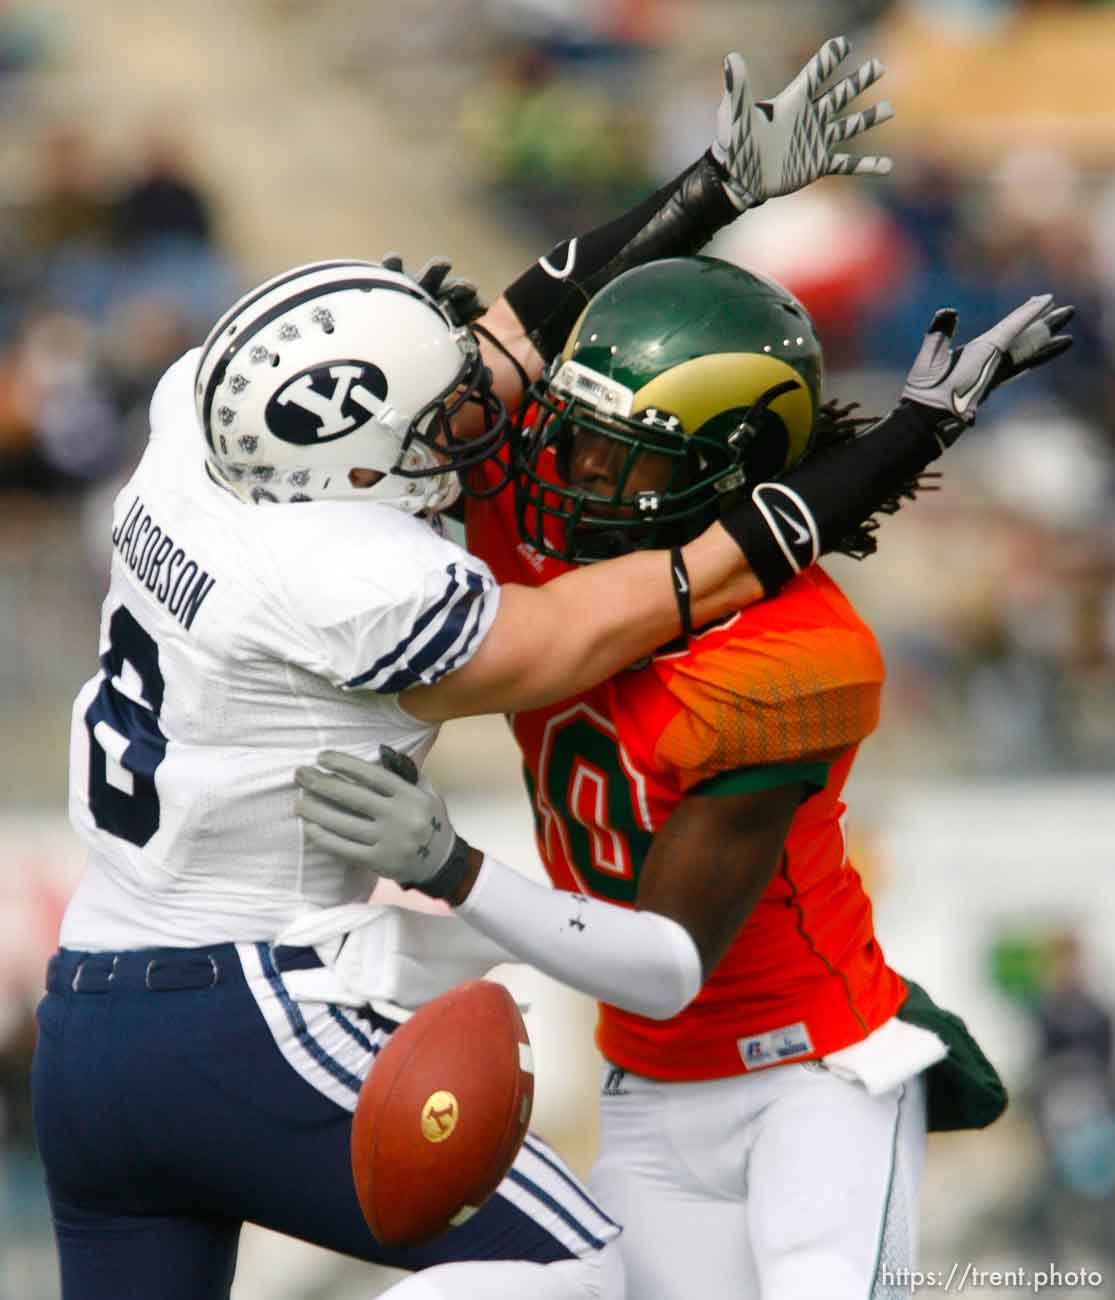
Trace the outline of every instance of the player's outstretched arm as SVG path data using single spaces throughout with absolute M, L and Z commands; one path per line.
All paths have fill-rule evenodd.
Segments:
M 442 798 L 405 757 L 384 749 L 381 765 L 330 750 L 318 756 L 318 768 L 302 768 L 295 774 L 307 842 L 341 860 L 380 872 L 403 885 L 449 901 L 473 928 L 551 976 L 602 1001 L 656 1019 L 670 1018 L 688 1004 L 723 956 L 776 869 L 788 829 L 803 796 L 800 782 L 748 794 L 687 796 L 655 836 L 641 874 L 635 910 L 538 885 L 506 865 L 471 848 L 454 833 Z
M 869 59 L 854 75 L 831 81 L 851 47 L 841 35 L 828 41 L 783 91 L 771 100 L 756 100 L 745 60 L 738 52 L 728 53 L 723 62 L 724 88 L 716 113 L 711 147 L 685 171 L 623 215 L 594 230 L 563 240 L 513 282 L 479 324 L 506 354 L 500 361 L 487 354 L 495 371 L 499 395 L 512 404 L 519 398 L 517 364 L 530 381 L 561 351 L 575 322 L 594 293 L 626 270 L 654 260 L 697 253 L 721 229 L 746 210 L 771 198 L 798 190 L 828 174 L 886 175 L 891 170 L 891 159 L 881 156 L 855 157 L 841 151 L 845 143 L 893 117 L 894 110 L 887 101 L 845 114 L 847 107 L 886 71 L 878 59 Z
M 909 496 L 920 475 L 974 423 L 979 406 L 996 387 L 1056 358 L 1071 346 L 1071 336 L 1061 332 L 1072 317 L 1073 307 L 1058 307 L 1049 294 L 1032 297 L 979 337 L 959 347 L 952 346 L 958 314 L 950 308 L 936 312 L 903 387 L 898 405 L 856 440 L 812 456 L 780 481 L 756 485 L 749 500 L 711 527 L 704 537 L 714 554 L 730 535 L 769 596 L 823 554 L 840 549 L 846 537 L 879 511 L 893 512 L 902 497 Z
M 427 722 L 441 722 L 451 718 L 536 708 L 583 692 L 678 636 L 683 627 L 683 604 L 694 627 L 762 598 L 763 589 L 730 539 L 704 535 L 681 549 L 678 558 L 665 551 L 639 552 L 567 573 L 536 589 L 510 583 L 502 586 L 497 616 L 472 658 L 431 685 L 408 688 L 398 699 L 412 716 Z
M 646 551 L 576 570 L 536 589 L 505 585 L 496 620 L 472 660 L 431 686 L 415 686 L 400 697 L 414 717 L 433 722 L 460 716 L 540 707 L 587 690 L 677 636 L 687 622 L 696 627 L 773 593 L 880 510 L 888 509 L 974 420 L 977 411 L 1003 369 L 1011 379 L 1060 355 L 1072 340 L 1058 332 L 1068 318 L 1046 295 L 1033 298 L 970 343 L 954 348 L 955 312 L 937 312 L 893 411 L 856 440 L 808 459 L 781 480 L 756 485 L 749 499 L 676 553 Z
M 746 62 L 739 52 L 730 52 L 723 60 L 724 89 L 715 114 L 710 148 L 682 173 L 627 212 L 597 228 L 563 240 L 518 277 L 487 310 L 472 282 L 450 276 L 450 262 L 442 256 L 430 259 L 416 277 L 457 323 L 474 325 L 498 395 L 511 407 L 521 402 L 526 387 L 561 350 L 580 313 L 595 292 L 628 269 L 657 259 L 695 254 L 723 227 L 769 198 L 794 192 L 831 173 L 883 176 L 891 171 L 891 158 L 878 155 L 856 157 L 841 151 L 845 143 L 895 116 L 887 100 L 849 113 L 844 111 L 885 73 L 883 63 L 872 57 L 852 75 L 832 80 L 851 48 L 846 36 L 829 39 L 783 91 L 770 100 L 756 99 Z M 382 264 L 402 271 L 400 255 L 388 252 Z M 458 435 L 468 436 L 468 427 L 459 427 Z

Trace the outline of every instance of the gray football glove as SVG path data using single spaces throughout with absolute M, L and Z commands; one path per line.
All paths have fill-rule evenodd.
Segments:
M 739 53 L 729 53 L 724 60 L 725 91 L 718 110 L 713 154 L 729 173 L 724 188 L 741 212 L 775 196 L 797 191 L 822 176 L 833 174 L 888 175 L 893 165 L 887 156 L 855 156 L 834 151 L 834 147 L 895 116 L 888 100 L 842 117 L 836 115 L 885 73 L 884 65 L 873 57 L 854 74 L 839 81 L 826 91 L 821 88 L 850 51 L 850 42 L 841 35 L 828 41 L 783 91 L 772 100 L 753 100 L 746 63 Z
M 1072 344 L 1071 336 L 1056 333 L 1073 316 L 1073 307 L 1055 307 L 1052 294 L 1034 296 L 980 336 L 956 349 L 951 344 L 959 316 L 953 308 L 936 311 L 901 393 L 901 398 L 946 414 L 935 429 L 943 446 L 950 446 L 967 426 L 974 421 L 977 409 L 992 388 L 1058 356 Z
M 1075 311 L 1074 306 L 1055 307 L 1050 301 L 1037 318 L 1028 325 L 1010 346 L 999 367 L 991 386 L 992 390 L 1016 378 L 1025 371 L 1055 358 L 1072 346 L 1072 335 L 1059 333 L 1071 320 Z
M 348 862 L 366 867 L 405 886 L 421 886 L 433 879 L 450 858 L 456 837 L 440 795 L 425 778 L 420 777 L 410 759 L 382 746 L 382 763 L 369 762 L 342 752 L 324 751 L 317 756 L 317 767 L 299 767 L 294 776 L 300 791 L 296 810 L 303 821 L 306 842 Z
M 435 256 L 427 261 L 414 278 L 418 284 L 438 302 L 454 325 L 458 326 L 470 324 L 481 316 L 487 309 L 474 282 L 458 277 L 448 279 L 452 261 L 445 257 Z M 380 264 L 386 268 L 404 274 L 411 274 L 405 270 L 401 254 L 390 252 L 380 259 Z

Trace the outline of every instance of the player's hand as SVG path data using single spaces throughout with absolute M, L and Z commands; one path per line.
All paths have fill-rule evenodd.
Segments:
M 1021 332 L 1007 350 L 992 381 L 990 391 L 1016 378 L 1026 371 L 1054 359 L 1072 346 L 1073 336 L 1059 332 L 1071 321 L 1075 311 L 1075 306 L 1056 307 L 1051 300 L 1045 309 Z
M 953 308 L 937 310 L 901 393 L 902 399 L 943 414 L 934 428 L 943 447 L 950 446 L 967 426 L 974 421 L 977 409 L 992 388 L 1062 354 L 1072 343 L 1071 336 L 1057 332 L 1072 318 L 1073 307 L 1056 307 L 1051 293 L 1032 297 L 987 331 L 961 347 L 952 347 L 958 316 Z
M 421 886 L 436 875 L 450 857 L 456 838 L 442 799 L 429 782 L 419 776 L 411 760 L 383 746 L 381 763 L 370 762 L 342 752 L 324 751 L 317 756 L 317 767 L 299 767 L 294 778 L 300 789 L 297 806 L 307 843 L 350 863 L 370 869 L 401 884 Z
M 447 257 L 435 256 L 427 261 L 414 278 L 419 285 L 435 299 L 455 326 L 470 324 L 484 314 L 487 309 L 486 304 L 481 300 L 478 288 L 474 282 L 459 277 L 449 278 L 451 263 Z M 380 264 L 386 268 L 402 274 L 411 274 L 405 270 L 401 255 L 391 251 L 381 259 Z
M 713 154 L 729 174 L 723 185 L 733 203 L 743 212 L 769 198 L 797 191 L 820 177 L 831 174 L 888 175 L 893 165 L 889 156 L 856 156 L 836 151 L 837 146 L 894 117 L 894 110 L 888 100 L 838 117 L 850 103 L 885 74 L 884 65 L 875 57 L 827 90 L 822 88 L 852 48 L 845 36 L 830 39 L 781 93 L 771 100 L 753 100 L 748 69 L 742 55 L 729 52 L 724 61 L 725 92 L 718 109 Z

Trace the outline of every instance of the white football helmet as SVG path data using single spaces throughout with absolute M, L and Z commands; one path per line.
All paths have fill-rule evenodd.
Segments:
M 462 489 L 458 473 L 498 450 L 506 435 L 508 420 L 503 403 L 494 395 L 473 334 L 467 327 L 453 327 L 436 301 L 411 278 L 368 261 L 324 261 L 289 270 L 244 295 L 214 326 L 203 346 L 195 381 L 195 400 L 207 446 L 207 459 L 218 480 L 246 502 L 298 502 L 331 499 L 375 500 L 412 513 L 441 510 L 454 502 Z M 453 436 L 449 419 L 467 403 L 479 404 L 484 414 L 484 433 L 467 441 Z M 349 479 L 353 469 L 377 470 L 383 477 L 369 487 L 356 487 Z

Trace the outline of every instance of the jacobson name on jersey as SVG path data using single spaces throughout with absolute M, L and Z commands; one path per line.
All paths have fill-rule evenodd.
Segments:
M 112 532 L 112 543 L 140 582 L 188 630 L 216 580 L 175 542 L 173 536 L 156 521 L 141 499 L 137 495 L 128 510 L 124 520 Z
M 418 518 L 374 502 L 339 501 L 250 505 L 209 476 L 192 396 L 196 351 L 172 365 L 151 399 L 151 442 L 115 504 L 110 588 L 101 614 L 101 671 L 83 687 L 74 704 L 71 737 L 71 820 L 90 848 L 89 865 L 62 924 L 64 947 L 94 950 L 269 939 L 306 910 L 367 898 L 370 878 L 303 846 L 292 772 L 327 746 L 375 757 L 382 742 L 422 761 L 437 733 L 402 710 L 395 696 L 409 685 L 433 682 L 474 655 L 495 618 L 500 593 L 488 569 Z

